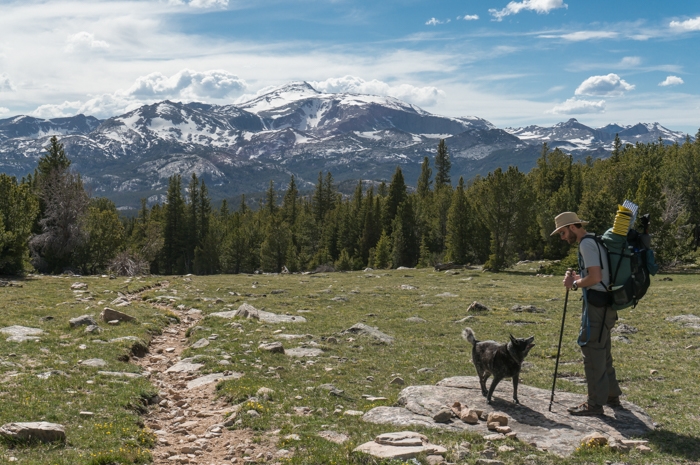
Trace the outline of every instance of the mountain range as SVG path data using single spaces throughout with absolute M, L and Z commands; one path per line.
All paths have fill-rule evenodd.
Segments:
M 301 190 L 310 189 L 315 185 L 319 171 L 330 171 L 337 182 L 353 184 L 358 180 L 389 180 L 399 164 L 408 184 L 415 184 L 424 156 L 433 157 L 440 139 L 445 139 L 451 157 L 453 182 L 461 176 L 468 179 L 501 166 L 515 165 L 525 172 L 533 167 L 545 141 L 551 149 L 558 147 L 578 159 L 588 156 L 603 157 L 609 155 L 616 133 L 624 143 L 655 142 L 660 138 L 666 143 L 682 142 L 687 135 L 666 128 L 657 123 L 626 126 L 611 124 L 601 128 L 591 128 L 571 119 L 551 127 L 534 126 L 500 129 L 481 117 L 441 117 L 392 97 L 343 93 L 321 93 L 306 82 L 294 82 L 238 105 L 216 105 L 162 101 L 104 120 L 82 115 L 46 120 L 23 115 L 0 120 L 0 171 L 20 177 L 33 171 L 51 136 L 58 136 L 73 164 L 93 194 L 112 198 L 121 209 L 136 208 L 144 196 L 151 202 L 163 200 L 169 177 L 179 172 L 186 179 L 194 172 L 205 181 L 213 200 L 265 191 L 272 179 L 279 190 L 284 189 L 293 174 Z

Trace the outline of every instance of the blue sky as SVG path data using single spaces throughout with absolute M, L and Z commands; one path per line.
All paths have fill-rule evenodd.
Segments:
M 406 100 L 434 113 L 452 116 L 480 116 L 500 126 L 550 125 L 573 117 L 590 126 L 657 121 L 667 127 L 695 134 L 700 126 L 700 65 L 697 56 L 700 45 L 700 3 L 688 1 L 660 2 L 578 0 L 384 1 L 304 0 L 291 1 L 183 0 L 100 1 L 96 0 L 14 1 L 0 0 L 0 119 L 24 113 L 44 118 L 87 113 L 103 118 L 158 100 L 199 101 L 221 104 L 240 102 L 273 87 L 304 79 L 326 92 L 348 91 L 389 95 Z

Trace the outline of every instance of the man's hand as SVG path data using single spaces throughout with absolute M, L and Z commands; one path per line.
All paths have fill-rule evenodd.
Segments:
M 571 289 L 574 281 L 581 278 L 580 277 L 575 271 L 568 270 L 570 271 L 567 271 L 565 277 L 563 281 L 564 286 L 568 289 Z

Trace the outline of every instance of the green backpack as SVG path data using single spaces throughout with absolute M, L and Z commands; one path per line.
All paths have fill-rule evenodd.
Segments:
M 607 302 L 613 309 L 618 310 L 637 305 L 638 301 L 645 295 L 650 285 L 650 275 L 655 275 L 659 266 L 655 263 L 653 251 L 650 247 L 650 238 L 648 232 L 649 214 L 640 218 L 645 231 L 642 234 L 631 228 L 626 236 L 615 234 L 611 228 L 601 236 L 592 236 L 598 245 L 599 253 L 604 250 L 607 255 L 609 264 L 610 284 L 607 288 Z

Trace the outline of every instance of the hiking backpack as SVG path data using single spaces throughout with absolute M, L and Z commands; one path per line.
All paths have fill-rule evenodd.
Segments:
M 598 245 L 599 255 L 603 249 L 608 257 L 610 283 L 607 287 L 607 300 L 614 310 L 620 310 L 631 306 L 635 307 L 640 299 L 645 295 L 650 285 L 650 275 L 655 275 L 659 266 L 655 263 L 653 251 L 650 247 L 650 237 L 648 233 L 649 215 L 647 214 L 640 218 L 644 231 L 640 233 L 630 228 L 626 236 L 613 233 L 613 228 L 608 229 L 602 236 L 586 236 L 593 238 Z

